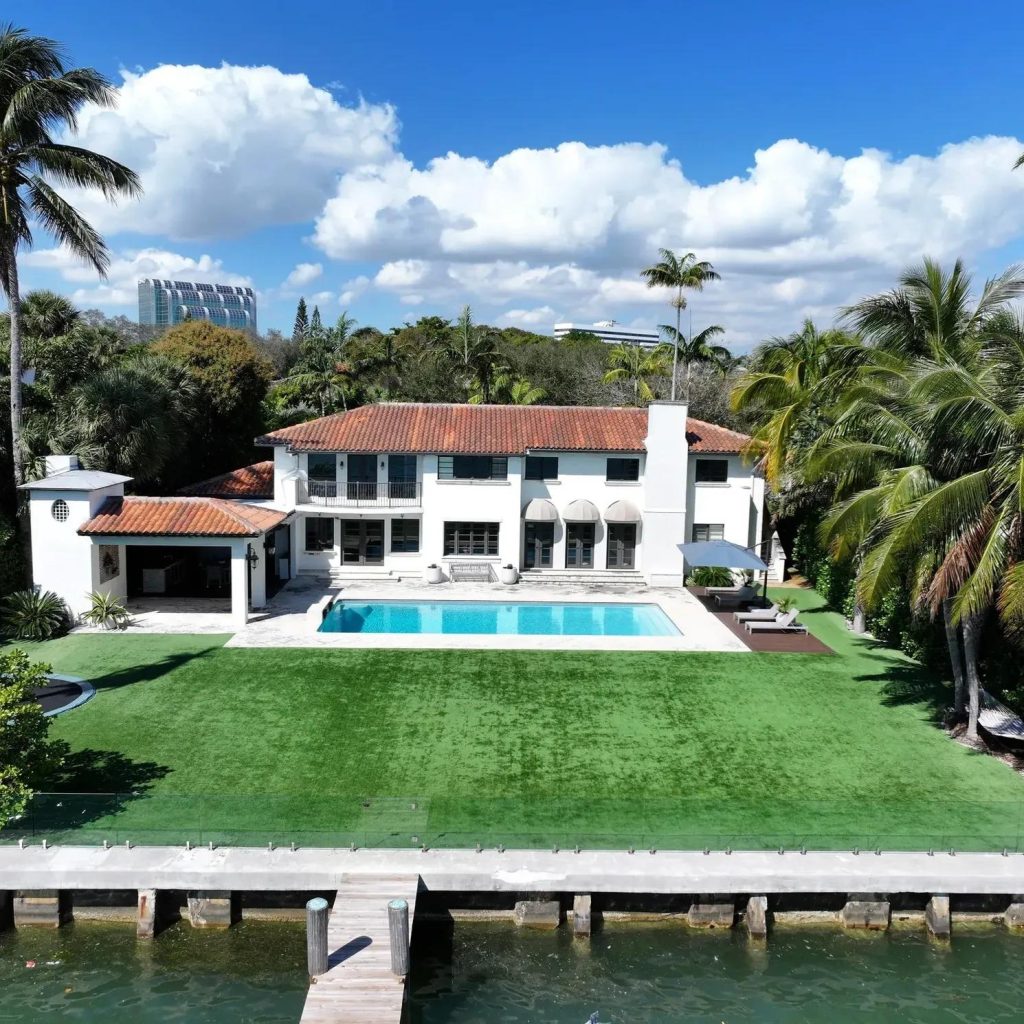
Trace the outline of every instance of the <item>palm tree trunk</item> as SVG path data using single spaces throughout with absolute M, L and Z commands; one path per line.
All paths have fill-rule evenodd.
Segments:
M 24 483 L 24 457 L 22 439 L 22 364 L 21 321 L 19 281 L 15 253 L 12 248 L 7 255 L 9 268 L 7 286 L 10 314 L 10 395 L 11 449 L 15 486 Z
M 691 387 L 691 370 L 692 362 L 688 358 L 685 363 L 685 377 L 686 383 L 684 399 L 689 404 Z
M 978 742 L 978 721 L 980 709 L 980 681 L 977 662 L 977 648 L 984 619 L 984 615 L 974 615 L 966 619 L 963 626 L 964 648 L 968 695 L 968 716 L 967 737 L 969 741 Z
M 676 386 L 679 349 L 679 339 L 681 324 L 681 307 L 682 289 L 680 285 L 678 292 L 676 303 L 676 331 L 674 339 L 671 390 L 671 401 L 676 401 L 677 393 L 677 384 Z
M 964 661 L 961 643 L 960 629 L 953 617 L 953 602 L 950 597 L 943 601 L 942 607 L 947 645 L 954 681 L 954 712 L 958 719 L 963 715 L 966 704 L 966 694 L 964 670 Z

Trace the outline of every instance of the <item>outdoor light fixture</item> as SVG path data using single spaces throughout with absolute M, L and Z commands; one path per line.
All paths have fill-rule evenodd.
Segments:
M 251 569 L 255 569 L 259 562 L 259 556 L 253 548 L 252 545 L 248 545 L 247 549 L 246 560 L 250 568 Z

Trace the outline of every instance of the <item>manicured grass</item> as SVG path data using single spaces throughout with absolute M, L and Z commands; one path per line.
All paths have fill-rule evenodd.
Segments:
M 277 842 L 496 843 L 691 846 L 845 845 L 999 847 L 1018 843 L 1024 784 L 1008 767 L 952 743 L 935 724 L 937 709 L 949 700 L 943 685 L 895 652 L 853 638 L 813 592 L 797 592 L 805 620 L 836 655 L 229 649 L 218 636 L 75 635 L 32 649 L 59 670 L 84 675 L 98 687 L 94 701 L 56 720 L 53 732 L 69 742 L 75 752 L 56 788 L 65 791 L 128 791 L 139 796 L 100 806 L 66 796 L 39 821 L 81 824 L 81 837 Z

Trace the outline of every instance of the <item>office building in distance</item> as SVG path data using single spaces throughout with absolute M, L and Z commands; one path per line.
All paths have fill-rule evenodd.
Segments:
M 571 332 L 579 332 L 592 334 L 609 344 L 629 343 L 644 346 L 655 346 L 662 341 L 657 331 L 649 331 L 630 329 L 619 326 L 615 320 L 606 320 L 591 324 L 559 323 L 554 325 L 553 334 L 556 339 L 561 339 Z
M 139 323 L 161 329 L 173 326 L 189 319 L 205 319 L 220 326 L 247 331 L 253 335 L 257 334 L 257 314 L 255 293 L 251 287 L 153 279 L 142 279 L 138 283 L 139 306 Z

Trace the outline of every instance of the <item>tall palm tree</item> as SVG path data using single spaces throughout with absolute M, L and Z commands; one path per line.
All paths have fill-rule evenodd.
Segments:
M 520 376 L 516 377 L 510 372 L 505 371 L 497 374 L 494 378 L 490 397 L 497 404 L 524 406 L 534 405 L 543 400 L 547 393 L 544 388 L 532 384 L 527 378 Z M 474 390 L 469 399 L 469 404 L 485 404 L 481 380 L 475 380 Z
M 605 384 L 622 383 L 632 392 L 632 405 L 640 407 L 649 404 L 655 397 L 652 381 L 669 376 L 668 345 L 660 345 L 652 349 L 629 343 L 621 343 L 608 352 L 608 369 L 603 378 Z
M 473 321 L 471 308 L 466 304 L 452 329 L 441 337 L 436 353 L 437 358 L 454 372 L 460 384 L 466 391 L 467 399 L 475 393 L 479 393 L 483 404 L 491 403 L 494 379 L 507 369 L 500 347 L 500 336 L 494 331 L 479 328 Z
M 685 387 L 684 400 L 689 401 L 690 396 L 691 374 L 693 364 L 704 364 L 713 366 L 724 373 L 732 365 L 732 355 L 726 347 L 713 343 L 712 339 L 724 334 L 724 328 L 718 325 L 712 325 L 688 339 L 670 325 L 660 325 L 659 329 L 662 334 L 668 337 L 684 367 Z
M 11 371 L 10 400 L 13 466 L 16 485 L 24 482 L 24 455 L 22 443 L 22 331 L 17 256 L 20 249 L 32 247 L 32 221 L 103 276 L 109 263 L 109 253 L 101 236 L 49 183 L 97 189 L 109 200 L 142 193 L 137 175 L 122 164 L 89 150 L 54 141 L 59 130 L 76 130 L 78 112 L 87 103 L 110 107 L 117 97 L 109 80 L 91 68 L 67 68 L 61 46 L 53 40 L 29 34 L 8 24 L 0 29 L 0 283 L 9 300 L 11 323 Z
M 720 280 L 720 276 L 708 261 L 698 261 L 694 253 L 688 252 L 680 256 L 668 249 L 659 249 L 660 261 L 640 271 L 649 288 L 662 287 L 672 289 L 674 293 L 671 303 L 676 312 L 675 338 L 677 342 L 681 337 L 680 329 L 682 309 L 687 305 L 683 290 L 702 291 L 705 284 L 711 281 Z M 677 345 L 673 351 L 671 399 L 676 400 L 676 380 L 679 354 Z

